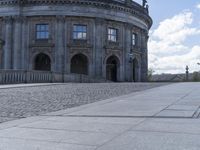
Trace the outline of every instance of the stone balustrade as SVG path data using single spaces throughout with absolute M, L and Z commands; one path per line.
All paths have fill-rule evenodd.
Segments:
M 51 72 L 35 71 L 29 71 L 13 70 L 1 70 L 0 73 L 0 84 L 7 84 L 24 83 L 46 83 L 53 82 L 53 76 Z
M 106 82 L 106 80 L 104 79 L 100 79 L 92 78 L 86 75 L 78 74 L 58 74 L 50 72 L 40 71 L 32 71 L 14 70 L 1 70 L 0 73 L 0 84 L 9 84 L 28 83 L 43 83 L 62 82 L 76 82 L 81 83 L 79 82 L 85 83 L 102 82 Z

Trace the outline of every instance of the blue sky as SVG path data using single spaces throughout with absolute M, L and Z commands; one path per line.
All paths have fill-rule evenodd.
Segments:
M 149 50 L 149 67 L 153 69 L 157 73 L 185 73 L 185 66 L 189 64 L 190 72 L 198 71 L 200 70 L 200 66 L 197 65 L 197 62 L 200 62 L 200 0 L 148 0 L 149 6 L 150 15 L 153 19 L 154 23 L 150 31 Z M 140 3 L 143 0 L 134 0 Z

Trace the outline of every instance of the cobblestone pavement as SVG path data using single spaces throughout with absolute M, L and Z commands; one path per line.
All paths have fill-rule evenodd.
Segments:
M 50 112 L 56 111 L 94 102 L 107 99 L 113 97 L 119 96 L 124 94 L 128 94 L 133 92 L 140 91 L 160 86 L 167 84 L 165 83 L 109 83 L 87 84 L 83 83 L 83 84 L 68 83 L 66 84 L 48 85 L 40 86 L 11 88 L 5 89 L 0 89 L 0 123 L 16 119 L 21 118 L 38 115 Z

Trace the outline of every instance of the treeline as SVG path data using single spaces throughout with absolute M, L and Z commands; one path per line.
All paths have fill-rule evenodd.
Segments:
M 192 77 L 192 81 L 195 82 L 200 82 L 200 72 L 194 72 Z

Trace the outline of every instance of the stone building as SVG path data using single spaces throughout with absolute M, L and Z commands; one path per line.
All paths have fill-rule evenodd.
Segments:
M 105 79 L 113 81 L 146 81 L 148 65 L 148 52 L 147 48 L 148 32 L 152 24 L 152 20 L 148 13 L 148 6 L 145 4 L 141 5 L 131 0 L 0 0 L 0 39 L 4 45 L 0 50 L 0 63 L 1 71 L 35 71 L 48 72 L 54 74 L 56 82 L 63 81 L 63 76 L 68 75 L 74 75 L 83 74 L 89 78 L 98 79 Z

